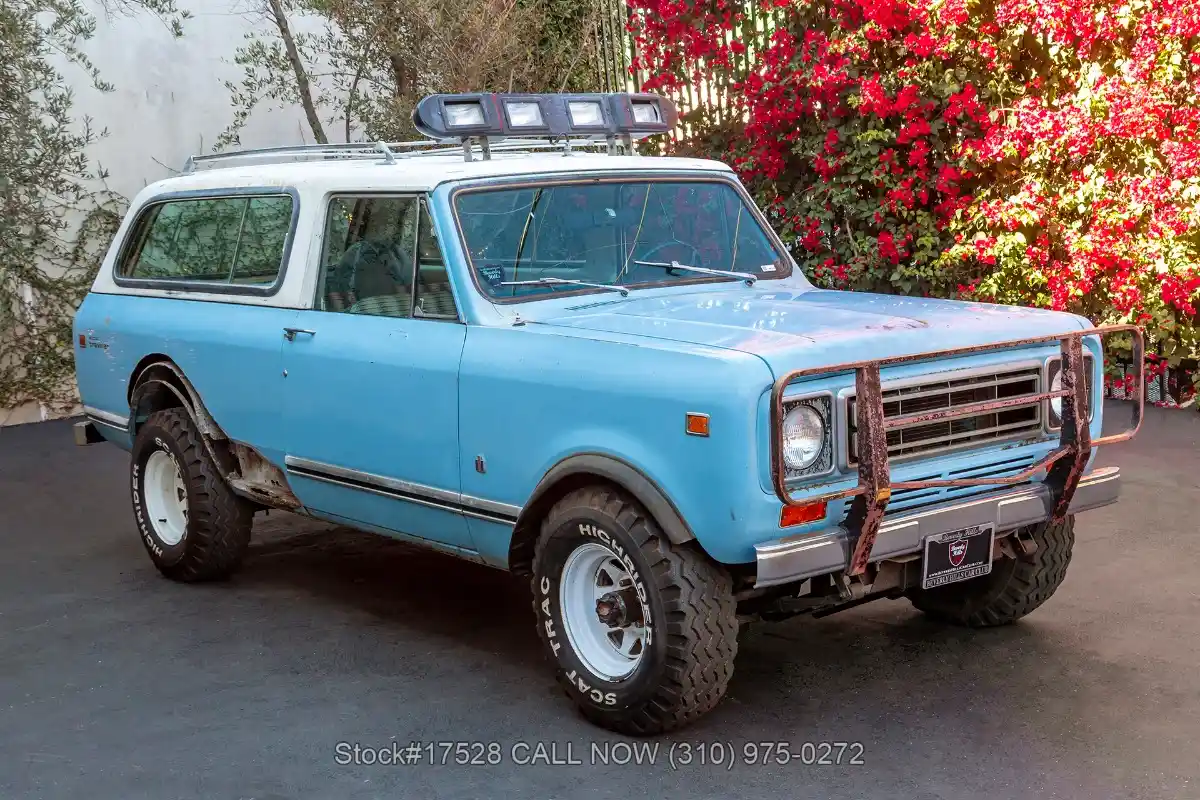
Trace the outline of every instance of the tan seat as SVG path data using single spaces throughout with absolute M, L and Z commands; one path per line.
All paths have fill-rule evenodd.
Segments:
M 391 294 L 382 294 L 364 298 L 353 304 L 347 311 L 352 313 L 398 317 L 409 317 L 411 309 L 411 295 L 407 292 Z
M 418 305 L 423 313 L 442 316 L 456 316 L 457 313 L 451 288 L 449 282 L 434 282 L 420 286 L 418 297 Z

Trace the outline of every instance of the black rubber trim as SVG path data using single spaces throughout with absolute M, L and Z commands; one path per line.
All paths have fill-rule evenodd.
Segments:
M 138 424 L 137 419 L 138 407 L 142 396 L 152 384 L 161 384 L 171 391 L 178 399 L 202 433 L 206 427 L 211 427 L 219 438 L 226 438 L 203 404 L 198 392 L 178 366 L 168 357 L 148 364 L 137 372 L 130 384 L 134 387 L 130 394 L 130 414 L 129 431 L 131 435 L 136 435 Z M 179 380 L 188 396 L 184 397 L 179 390 L 168 382 L 155 377 L 147 377 L 157 366 L 166 369 Z
M 656 484 L 635 467 L 613 456 L 599 453 L 584 453 L 571 456 L 561 461 L 549 470 L 536 487 L 529 500 L 524 506 L 517 525 L 521 526 L 528 509 L 535 507 L 540 497 L 562 479 L 577 474 L 590 474 L 605 478 L 625 489 L 637 499 L 653 517 L 673 544 L 681 544 L 694 540 L 695 536 L 672 501 Z
M 136 428 L 136 414 L 142 398 L 155 386 L 161 386 L 167 389 L 179 399 L 182 405 L 195 422 L 195 415 L 192 405 L 192 401 L 189 397 L 185 397 L 178 389 L 167 381 L 156 378 L 149 378 L 138 383 L 130 401 L 131 412 L 130 419 L 135 421 Z

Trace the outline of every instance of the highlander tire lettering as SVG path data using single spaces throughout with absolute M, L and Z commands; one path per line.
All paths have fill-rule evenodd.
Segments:
M 643 605 L 644 622 L 647 630 L 645 643 L 648 647 L 652 641 L 652 621 L 649 601 L 644 582 L 641 578 L 634 561 L 618 541 L 603 529 L 588 523 L 578 523 L 578 529 L 581 535 L 597 538 L 607 546 L 622 564 L 632 579 L 639 599 Z
M 158 557 L 162 557 L 163 550 L 151 533 L 144 517 L 143 506 L 141 500 L 140 483 L 140 464 L 135 462 L 132 466 L 131 476 L 132 484 L 132 490 L 136 520 L 141 536 L 146 543 Z M 156 444 L 160 444 L 160 440 L 156 439 Z

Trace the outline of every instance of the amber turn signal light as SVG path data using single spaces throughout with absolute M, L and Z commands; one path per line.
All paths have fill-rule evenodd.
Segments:
M 786 505 L 782 508 L 780 518 L 780 527 L 784 528 L 819 521 L 825 518 L 827 509 L 826 501 L 795 506 Z
M 685 429 L 687 434 L 692 435 L 705 437 L 709 437 L 709 418 L 707 414 L 688 412 L 686 415 L 686 422 Z

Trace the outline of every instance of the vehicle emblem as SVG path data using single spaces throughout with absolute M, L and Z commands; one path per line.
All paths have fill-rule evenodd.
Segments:
M 967 540 L 959 540 L 950 544 L 949 549 L 949 559 L 950 563 L 953 567 L 957 567 L 961 565 L 967 553 L 968 545 Z

